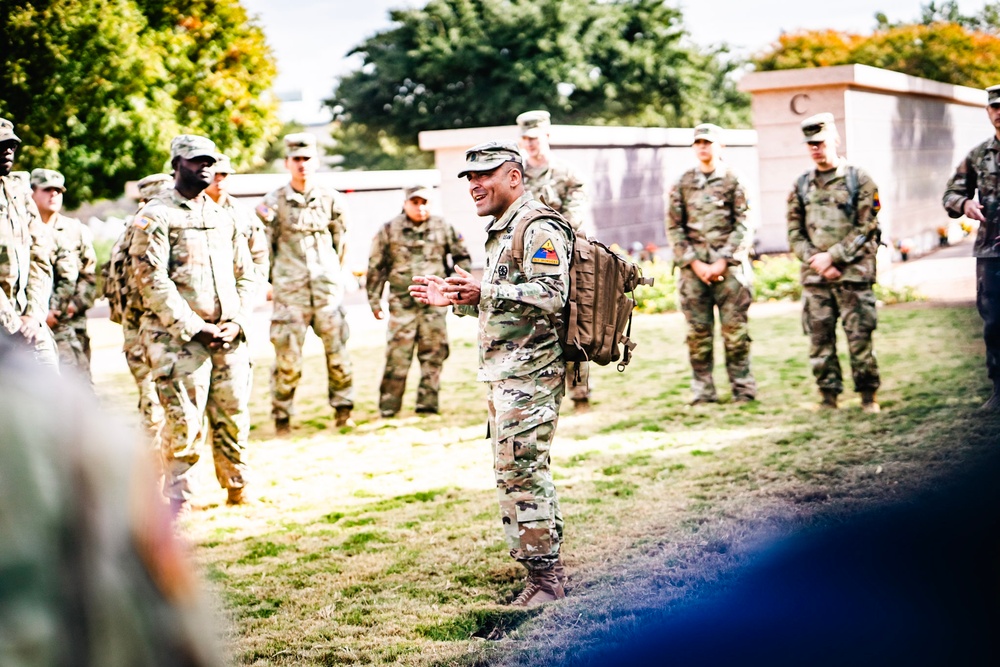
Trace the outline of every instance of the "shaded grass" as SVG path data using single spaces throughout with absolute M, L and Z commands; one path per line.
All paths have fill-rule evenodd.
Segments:
M 340 433 L 331 428 L 320 357 L 307 359 L 292 438 L 273 439 L 267 392 L 269 361 L 258 361 L 252 407 L 255 505 L 237 508 L 222 507 L 209 465 L 200 465 L 198 495 L 217 504 L 188 517 L 182 526 L 212 587 L 229 609 L 234 662 L 249 665 L 507 665 L 555 662 L 612 634 L 622 634 L 640 613 L 702 594 L 763 539 L 901 495 L 933 480 L 989 444 L 998 424 L 984 423 L 975 410 L 987 394 L 978 317 L 971 308 L 883 308 L 875 344 L 883 374 L 882 415 L 862 415 L 855 395 L 845 394 L 845 409 L 828 414 L 812 411 L 816 396 L 797 308 L 778 304 L 753 311 L 753 362 L 761 399 L 750 405 L 728 403 L 721 352 L 717 361 L 720 404 L 685 406 L 688 378 L 683 321 L 676 314 L 635 317 L 636 356 L 624 375 L 609 367 L 592 369 L 593 410 L 585 415 L 563 412 L 554 449 L 553 469 L 566 522 L 565 560 L 572 576 L 568 601 L 530 614 L 503 606 L 521 589 L 522 571 L 510 560 L 499 526 L 489 444 L 484 439 L 484 391 L 475 381 L 474 321 L 450 320 L 454 342 L 444 373 L 441 415 L 377 421 L 376 403 L 382 360 L 382 346 L 354 347 L 357 429 Z M 101 396 L 131 400 L 126 387 L 100 385 Z M 412 385 L 403 405 L 415 404 Z

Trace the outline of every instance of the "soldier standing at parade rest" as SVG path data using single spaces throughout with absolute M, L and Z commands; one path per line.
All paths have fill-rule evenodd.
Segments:
M 879 201 L 877 186 L 864 170 L 850 165 L 837 154 L 839 138 L 832 113 L 821 113 L 806 119 L 801 124 L 805 142 L 817 169 L 806 172 L 807 186 L 802 194 L 797 182 L 789 196 L 787 206 L 788 237 L 791 249 L 802 262 L 801 277 L 803 288 L 803 327 L 810 340 L 810 361 L 822 398 L 820 407 L 836 409 L 843 386 L 841 369 L 836 350 L 836 322 L 840 318 L 847 338 L 855 390 L 861 394 L 861 409 L 868 414 L 881 410 L 875 396 L 881 380 L 871 338 L 877 324 L 876 300 L 872 287 L 875 280 Z M 855 193 L 849 185 L 856 178 Z
M 447 309 L 419 303 L 407 290 L 415 275 L 449 275 L 455 265 L 470 270 L 470 256 L 460 234 L 442 218 L 430 213 L 430 204 L 433 194 L 429 187 L 415 186 L 406 189 L 402 212 L 380 228 L 372 241 L 366 283 L 369 304 L 376 319 L 385 319 L 381 301 L 385 285 L 389 286 L 389 316 L 385 372 L 380 386 L 379 410 L 382 417 L 394 417 L 400 410 L 407 376 L 415 346 L 420 367 L 420 381 L 416 404 L 416 413 L 438 413 L 441 369 L 449 354 L 446 320 Z
M 756 384 L 751 372 L 748 310 L 752 300 L 751 283 L 748 255 L 751 237 L 746 227 L 747 199 L 745 189 L 738 176 L 722 159 L 722 128 L 712 124 L 701 124 L 694 129 L 693 149 L 699 165 L 683 174 L 671 191 L 667 222 L 667 233 L 673 248 L 674 264 L 681 268 L 678 283 L 680 303 L 688 324 L 687 342 L 692 370 L 692 404 L 718 401 L 712 373 L 713 362 L 714 310 L 718 308 L 727 367 L 734 402 L 754 401 L 756 397 Z
M 479 215 L 491 217 L 487 226 L 486 261 L 482 282 L 460 268 L 446 280 L 438 276 L 416 276 L 409 292 L 422 303 L 438 306 L 453 305 L 458 315 L 479 315 L 479 380 L 488 383 L 489 432 L 491 436 L 501 517 L 511 555 L 528 570 L 528 584 L 512 604 L 530 607 L 564 597 L 564 574 L 560 560 L 563 520 L 550 470 L 550 453 L 565 382 L 565 364 L 558 334 L 569 292 L 569 269 L 572 235 L 554 213 L 531 222 L 525 233 L 523 267 L 514 260 L 511 250 L 511 232 L 531 211 L 547 208 L 524 190 L 522 178 L 522 158 L 515 143 L 488 142 L 466 150 L 466 162 L 458 177 L 468 177 L 469 189 Z
M 211 183 L 217 152 L 214 142 L 198 135 L 180 135 L 171 142 L 174 188 L 154 197 L 136 216 L 130 252 L 133 270 L 146 312 L 142 319 L 141 330 L 151 371 L 165 415 L 161 438 L 165 493 L 175 514 L 181 511 L 190 497 L 190 470 L 199 458 L 196 446 L 205 427 L 210 428 L 216 475 L 231 505 L 244 502 L 246 464 L 245 455 L 250 426 L 248 406 L 252 379 L 250 355 L 244 332 L 258 283 L 245 238 L 237 229 L 233 218 L 202 192 Z
M 4 250 L 0 255 L 0 333 L 17 338 L 33 350 L 37 362 L 57 369 L 58 361 L 54 340 L 45 324 L 49 310 L 52 282 L 51 248 L 48 237 L 33 235 L 32 230 L 41 226 L 38 210 L 32 198 L 28 194 L 28 185 L 11 176 L 15 156 L 20 140 L 14 132 L 14 126 L 9 120 L 0 118 L 0 245 Z
M 65 177 L 56 170 L 36 169 L 31 172 L 32 196 L 39 211 L 41 221 L 50 227 L 55 247 L 55 255 L 63 258 L 53 263 L 53 285 L 47 321 L 56 342 L 61 369 L 73 368 L 90 382 L 91 378 L 90 363 L 91 352 L 87 324 L 86 311 L 93 306 L 96 294 L 96 256 L 93 243 L 93 233 L 80 220 L 66 216 L 61 213 L 65 188 Z
M 550 141 L 550 112 L 542 110 L 522 112 L 516 119 L 520 134 L 519 145 L 526 159 L 524 166 L 524 187 L 534 198 L 560 213 L 570 224 L 576 233 L 591 237 L 595 235 L 592 222 L 587 210 L 587 197 L 583 181 L 570 164 L 553 156 Z M 586 412 L 590 406 L 590 395 L 589 364 L 585 362 L 566 362 L 567 393 L 574 403 L 574 412 Z
M 294 395 L 302 372 L 302 348 L 308 327 L 312 328 L 323 343 L 326 352 L 329 403 L 335 411 L 335 423 L 337 427 L 352 426 L 353 392 L 352 370 L 346 347 L 349 331 L 343 304 L 345 291 L 342 269 L 346 238 L 347 214 L 343 195 L 335 190 L 315 185 L 313 177 L 318 166 L 318 155 L 315 136 L 307 133 L 295 133 L 284 137 L 286 151 L 285 166 L 291 174 L 290 183 L 268 194 L 257 208 L 257 214 L 265 224 L 271 251 L 271 280 L 274 304 L 270 334 L 276 356 L 272 379 L 272 412 L 277 435 L 289 434 Z
M 985 340 L 987 374 L 993 385 L 992 394 L 982 407 L 987 410 L 1000 411 L 1000 84 L 986 89 L 988 101 L 986 111 L 991 124 L 995 128 L 993 136 L 973 149 L 957 167 L 946 188 L 943 198 L 944 207 L 951 218 L 967 217 L 980 223 L 973 249 L 977 264 L 977 306 L 984 323 L 983 335 Z
M 139 409 L 142 429 L 146 433 L 153 451 L 159 456 L 160 435 L 164 414 L 151 373 L 140 327 L 142 317 L 145 312 L 129 259 L 117 268 L 125 273 L 124 279 L 120 282 L 111 279 L 110 271 L 105 273 L 105 295 L 108 299 L 112 318 L 121 323 L 123 336 L 123 352 L 130 371 L 137 385 Z M 173 177 L 163 173 L 146 176 L 137 182 L 140 199 L 140 209 L 155 196 L 173 187 Z M 112 262 L 121 252 L 127 260 L 134 229 L 134 215 L 126 218 L 126 225 L 111 251 Z M 116 292 L 123 287 L 124 293 Z M 120 307 L 122 312 L 115 312 Z
M 232 215 L 240 232 L 246 237 L 254 265 L 262 285 L 267 282 L 269 275 L 269 252 L 266 231 L 262 223 L 252 210 L 239 201 L 229 193 L 227 185 L 231 174 L 235 173 L 230 158 L 221 154 L 214 167 L 214 181 L 204 191 L 213 201 Z

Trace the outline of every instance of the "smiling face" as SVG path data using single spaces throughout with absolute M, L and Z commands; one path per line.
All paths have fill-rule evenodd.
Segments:
M 467 174 L 470 194 L 474 201 L 478 215 L 484 217 L 492 216 L 497 218 L 504 213 L 515 200 L 523 194 L 522 173 L 513 162 L 507 162 L 489 172 L 471 172 Z

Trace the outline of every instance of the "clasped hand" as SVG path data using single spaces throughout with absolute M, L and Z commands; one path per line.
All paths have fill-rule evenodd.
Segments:
M 221 349 L 228 350 L 241 332 L 241 326 L 233 322 L 225 322 L 220 325 L 205 323 L 201 330 L 192 338 L 197 342 L 213 350 L 217 350 Z

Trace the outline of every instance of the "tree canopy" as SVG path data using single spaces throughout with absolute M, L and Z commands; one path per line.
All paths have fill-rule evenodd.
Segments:
M 530 109 L 548 109 L 558 123 L 657 126 L 692 125 L 706 120 L 736 126 L 748 124 L 748 99 L 738 93 L 729 75 L 737 64 L 727 59 L 724 49 L 705 54 L 688 41 L 680 11 L 659 0 L 614 0 L 599 3 L 588 0 L 430 0 L 424 7 L 391 11 L 393 27 L 365 40 L 352 52 L 363 56 L 363 66 L 341 80 L 328 103 L 342 126 L 339 136 L 349 140 L 343 150 L 346 164 L 366 162 L 363 146 L 395 149 L 402 163 L 411 163 L 419 131 L 511 124 L 519 112 Z
M 869 36 L 828 30 L 805 31 L 781 35 L 777 42 L 752 60 L 753 65 L 760 71 L 842 65 L 856 63 L 883 68 L 951 84 L 984 88 L 999 82 L 997 72 L 1000 67 L 1000 3 L 989 3 L 978 15 L 964 16 L 954 1 L 923 5 L 920 21 L 914 23 L 890 22 L 883 13 L 876 13 L 876 28 Z
M 240 165 L 255 163 L 277 131 L 276 102 L 268 92 L 277 70 L 261 30 L 248 16 L 238 0 L 0 0 L 0 42 L 6 46 L 0 57 L 0 115 L 13 121 L 22 140 L 18 168 L 46 167 L 61 170 L 67 178 L 67 205 L 121 194 L 125 182 L 162 170 L 169 156 L 169 141 L 177 133 L 188 132 L 208 135 Z

